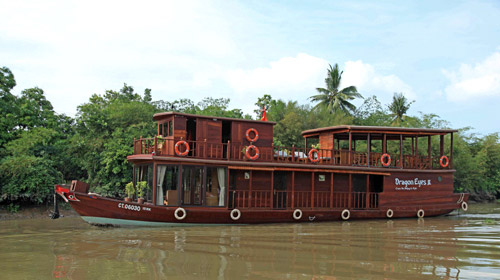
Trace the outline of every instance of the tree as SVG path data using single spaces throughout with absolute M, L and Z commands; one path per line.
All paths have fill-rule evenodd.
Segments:
M 354 122 L 356 125 L 373 126 L 389 126 L 391 123 L 391 117 L 386 110 L 385 111 L 376 96 L 372 96 L 364 100 L 366 101 L 357 109 L 354 115 L 355 119 Z
M 393 125 L 400 126 L 401 126 L 405 116 L 411 105 L 414 101 L 409 102 L 407 98 L 405 97 L 403 93 L 394 93 L 393 100 L 391 104 L 389 104 L 388 108 L 392 114 L 393 120 Z
M 6 143 L 14 138 L 14 130 L 16 126 L 18 111 L 18 107 L 16 103 L 16 97 L 9 92 L 15 87 L 16 83 L 13 73 L 6 67 L 0 67 L 0 110 L 1 114 L 0 121 L 0 153 Z
M 315 88 L 320 94 L 309 97 L 314 102 L 319 102 L 315 107 L 323 106 L 327 107 L 330 113 L 334 113 L 338 111 L 343 111 L 345 115 L 355 111 L 356 107 L 352 103 L 348 102 L 357 98 L 363 98 L 361 94 L 357 90 L 355 86 L 351 86 L 338 90 L 341 82 L 341 77 L 344 71 L 339 71 L 338 65 L 336 63 L 334 67 L 329 65 L 330 69 L 328 69 L 327 77 L 325 80 L 326 88 Z

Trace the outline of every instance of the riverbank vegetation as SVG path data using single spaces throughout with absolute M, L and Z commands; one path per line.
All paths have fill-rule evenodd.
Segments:
M 237 118 L 253 118 L 241 110 L 229 108 L 230 98 L 215 98 L 207 97 L 197 103 L 187 98 L 172 100 L 152 100 L 151 90 L 147 89 L 142 93 L 135 92 L 133 88 L 126 84 L 120 89 L 92 95 L 86 103 L 79 105 L 75 118 L 56 113 L 41 88 L 24 89 L 18 97 L 10 93 L 16 85 L 13 73 L 4 66 L 0 72 L 0 203 L 6 207 L 16 207 L 16 205 L 39 204 L 49 201 L 54 185 L 76 179 L 91 183 L 92 191 L 111 196 L 124 196 L 125 185 L 132 180 L 132 166 L 126 160 L 126 156 L 133 153 L 133 138 L 152 137 L 156 132 L 156 126 L 152 119 L 153 113 L 169 111 Z M 402 93 L 395 93 L 392 104 L 381 104 L 376 97 L 365 93 L 360 93 L 352 86 L 338 90 L 342 73 L 336 65 L 328 70 L 325 88 L 319 88 L 311 100 L 317 104 L 300 104 L 296 101 L 276 99 L 266 94 L 256 100 L 256 118 L 260 118 L 261 108 L 266 107 L 268 120 L 276 122 L 274 143 L 279 146 L 300 146 L 304 144 L 301 132 L 308 129 L 342 124 L 431 128 L 445 128 L 450 125 L 437 115 L 424 113 L 414 116 L 405 115 L 412 104 Z M 454 167 L 457 171 L 454 184 L 456 191 L 472 193 L 472 199 L 480 201 L 499 199 L 500 189 L 500 143 L 498 133 L 483 135 L 475 134 L 472 128 L 462 128 L 454 137 Z M 363 97 L 363 104 L 357 108 L 349 101 Z

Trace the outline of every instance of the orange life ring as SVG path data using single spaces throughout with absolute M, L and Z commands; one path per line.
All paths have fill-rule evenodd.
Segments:
M 256 146 L 252 145 L 251 145 L 246 148 L 246 153 L 245 153 L 247 158 L 251 159 L 249 160 L 254 160 L 258 159 L 260 155 L 259 150 Z M 250 156 L 250 150 L 254 150 L 255 151 L 255 155 L 254 156 Z
M 315 163 L 319 161 L 319 157 L 318 155 L 315 159 L 313 156 L 313 155 L 315 152 L 317 156 L 318 154 L 318 150 L 316 149 L 311 149 L 308 154 L 308 157 L 311 162 Z
M 443 155 L 440 159 L 440 166 L 444 168 L 448 167 L 449 163 L 449 160 L 447 156 Z
M 380 163 L 381 161 L 381 163 L 384 167 L 388 167 L 391 163 L 391 158 L 389 154 L 385 153 L 381 156 Z
M 179 140 L 175 145 L 175 153 L 179 156 L 185 156 L 189 153 L 190 149 L 189 145 L 186 141 L 182 140 Z M 182 144 L 183 145 L 185 146 L 185 150 L 184 152 L 180 152 L 179 148 Z
M 256 142 L 259 138 L 259 134 L 257 130 L 253 128 L 249 128 L 246 132 L 246 139 L 250 142 Z M 252 138 L 250 138 L 250 135 L 248 135 L 252 132 L 256 135 Z

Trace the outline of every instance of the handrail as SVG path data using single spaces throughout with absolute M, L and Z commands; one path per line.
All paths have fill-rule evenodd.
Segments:
M 151 154 L 159 156 L 196 158 L 203 159 L 246 161 L 288 163 L 320 165 L 337 166 L 350 166 L 371 167 L 390 168 L 419 169 L 423 170 L 430 169 L 449 169 L 450 167 L 442 167 L 439 163 L 439 157 L 430 157 L 427 155 L 403 155 L 392 153 L 388 153 L 391 160 L 389 166 L 383 166 L 381 161 L 382 153 L 376 152 L 365 152 L 330 149 L 318 149 L 295 147 L 284 147 L 276 146 L 260 147 L 256 145 L 259 155 L 255 160 L 247 157 L 246 152 L 248 145 L 230 143 L 214 143 L 207 140 L 203 141 L 198 141 L 186 140 L 190 151 L 186 154 L 182 154 L 185 150 L 184 146 L 177 148 L 182 155 L 176 154 L 175 145 L 180 139 L 166 138 L 144 138 L 134 139 L 134 144 L 133 149 L 134 155 L 143 154 Z
M 254 190 L 231 190 L 229 198 L 229 207 L 234 208 L 247 209 L 245 208 L 286 209 L 345 209 L 349 208 L 356 209 L 374 209 L 378 208 L 379 193 L 354 192 L 350 193 L 346 192 L 314 191 L 296 191 L 292 192 L 288 191 Z

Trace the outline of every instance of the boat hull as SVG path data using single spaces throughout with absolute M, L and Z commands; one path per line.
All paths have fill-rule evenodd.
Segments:
M 57 192 L 65 198 L 76 212 L 87 222 L 94 225 L 110 226 L 147 226 L 151 227 L 164 226 L 225 225 L 230 225 L 274 223 L 320 222 L 344 220 L 341 213 L 346 209 L 300 209 L 302 213 L 300 219 L 294 219 L 294 209 L 238 209 L 241 213 L 240 218 L 234 221 L 231 217 L 231 210 L 224 207 L 208 207 L 182 206 L 186 213 L 183 219 L 176 218 L 175 211 L 181 207 L 165 206 L 156 206 L 149 204 L 140 204 L 133 202 L 126 202 L 122 200 L 106 198 L 91 194 Z M 401 206 L 384 209 L 349 209 L 349 220 L 366 219 L 387 219 L 387 210 L 390 209 L 394 212 L 392 218 L 417 218 L 417 213 L 420 209 L 424 210 L 424 216 L 429 217 L 447 214 L 461 207 L 460 200 L 467 201 L 468 197 L 455 194 L 457 202 L 422 207 L 410 206 Z

